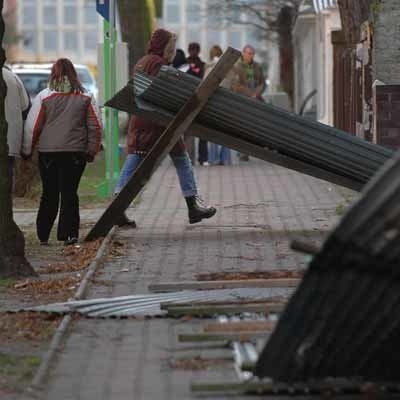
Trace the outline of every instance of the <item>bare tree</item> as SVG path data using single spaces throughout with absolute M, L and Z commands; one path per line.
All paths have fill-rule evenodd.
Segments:
M 261 39 L 269 42 L 274 41 L 279 48 L 280 56 L 280 68 L 281 74 L 280 78 L 283 89 L 289 96 L 292 103 L 293 101 L 294 84 L 293 57 L 293 51 L 292 30 L 298 14 L 301 0 L 208 0 L 208 14 L 213 16 L 213 21 L 226 26 L 232 25 L 244 25 Z
M 293 10 L 292 17 L 288 29 L 292 29 L 301 0 L 255 0 L 251 1 L 247 0 L 209 0 L 207 3 L 207 14 L 213 16 L 213 20 L 219 24 L 223 23 L 225 26 L 233 24 L 242 25 L 246 25 L 258 35 L 261 39 L 275 40 L 280 29 L 280 14 L 283 8 L 288 8 Z
M 13 219 L 11 192 L 12 187 L 8 170 L 7 122 L 5 118 L 5 98 L 8 91 L 1 71 L 0 75 L 0 277 L 23 276 L 35 275 L 35 272 L 28 262 L 25 257 L 25 245 L 24 236 L 16 224 Z M 5 29 L 5 25 L 1 11 L 3 10 L 4 0 L 0 0 L 0 70 L 2 71 L 6 58 L 5 52 L 3 48 L 3 41 Z

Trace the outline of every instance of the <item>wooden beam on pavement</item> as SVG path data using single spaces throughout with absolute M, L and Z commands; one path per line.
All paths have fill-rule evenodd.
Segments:
M 297 287 L 302 279 L 295 278 L 278 278 L 276 279 L 257 279 L 235 280 L 198 281 L 174 282 L 168 282 L 148 285 L 148 290 L 153 293 L 162 292 L 172 292 L 186 290 L 203 290 L 222 289 L 245 288 L 288 288 Z
M 178 334 L 178 338 L 179 342 L 201 342 L 224 341 L 247 342 L 256 339 L 268 339 L 268 332 L 258 331 L 239 331 L 237 332 L 226 332 L 204 333 L 194 333 Z
M 180 317 L 188 315 L 200 317 L 210 317 L 219 314 L 224 314 L 233 315 L 247 312 L 254 313 L 281 313 L 287 305 L 280 303 L 248 303 L 250 304 L 227 305 L 197 305 L 185 306 L 166 304 L 161 308 L 167 311 L 167 317 Z
M 140 192 L 149 180 L 153 172 L 158 166 L 166 155 L 170 152 L 178 140 L 187 130 L 195 118 L 207 102 L 209 98 L 219 85 L 239 57 L 241 52 L 229 47 L 225 52 L 207 77 L 199 85 L 189 99 L 183 106 L 166 128 L 160 137 L 146 156 L 118 195 L 117 195 L 84 240 L 89 241 L 107 234 L 114 224 L 116 220 L 129 206 L 134 199 Z
M 212 322 L 208 323 L 203 327 L 203 331 L 208 333 L 227 332 L 238 332 L 236 331 L 244 332 L 249 331 L 254 332 L 258 331 L 267 332 L 272 332 L 276 325 L 276 322 L 267 320 L 261 321 L 257 321 L 247 320 L 243 321 L 227 322 Z

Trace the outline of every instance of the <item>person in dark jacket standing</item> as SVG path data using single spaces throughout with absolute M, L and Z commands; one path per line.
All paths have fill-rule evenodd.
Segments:
M 189 66 L 188 74 L 195 76 L 203 80 L 205 69 L 205 63 L 200 59 L 199 54 L 201 49 L 199 43 L 195 42 L 189 43 L 188 50 L 189 56 L 187 59 Z M 198 152 L 198 161 L 200 165 L 208 165 L 208 144 L 206 140 L 199 139 Z M 192 146 L 194 154 L 194 140 L 193 136 L 185 137 L 185 142 L 189 148 L 189 154 Z
M 36 146 L 39 153 L 39 169 L 42 182 L 42 194 L 36 223 L 38 237 L 42 245 L 48 244 L 49 237 L 60 207 L 60 211 L 57 235 L 57 240 L 64 241 L 64 245 L 71 245 L 78 242 L 80 218 L 79 211 L 79 200 L 77 192 L 81 177 L 87 163 L 92 161 L 100 149 L 101 139 L 101 123 L 93 96 L 85 92 L 79 80 L 75 68 L 69 59 L 60 59 L 52 66 L 49 83 L 49 87 L 40 92 L 34 99 L 33 104 L 26 121 L 22 154 L 28 158 Z
M 120 192 L 142 160 L 157 141 L 164 129 L 159 125 L 153 122 L 137 116 L 132 116 L 130 120 L 128 132 L 128 154 L 121 171 L 117 184 L 116 193 Z M 182 138 L 180 138 L 171 151 L 170 156 L 176 169 L 179 180 L 182 193 L 187 203 L 189 220 L 191 224 L 199 222 L 205 218 L 211 218 L 216 212 L 216 208 L 205 206 L 198 194 L 197 186 L 192 166 Z M 148 53 L 138 61 L 133 70 L 135 71 L 139 70 L 153 76 L 157 75 L 162 66 L 171 63 L 175 54 L 175 50 L 176 36 L 173 34 L 163 29 L 157 29 L 152 35 L 148 47 Z

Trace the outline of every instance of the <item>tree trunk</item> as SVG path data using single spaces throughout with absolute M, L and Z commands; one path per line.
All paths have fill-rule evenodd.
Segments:
M 280 58 L 281 83 L 285 92 L 287 93 L 290 101 L 291 107 L 293 110 L 294 96 L 294 54 L 292 32 L 293 23 L 296 12 L 292 7 L 283 7 L 279 15 L 277 23 L 278 23 Z
M 25 257 L 25 243 L 23 234 L 13 220 L 11 193 L 12 186 L 9 174 L 8 161 L 7 128 L 7 122 L 5 118 L 5 98 L 7 91 L 2 72 L 0 75 L 0 277 L 21 276 L 26 276 L 35 275 L 35 272 Z M 2 15 L 0 15 L 0 67 L 1 71 L 5 61 L 5 52 L 2 46 L 5 26 Z M 0 14 L 3 9 L 4 0 L 0 0 Z
M 133 67 L 138 59 L 144 55 L 146 51 L 146 44 L 149 39 L 153 26 L 154 14 L 155 10 L 153 0 L 118 0 L 118 11 L 121 30 L 122 40 L 128 44 L 128 49 L 129 71 L 132 72 Z

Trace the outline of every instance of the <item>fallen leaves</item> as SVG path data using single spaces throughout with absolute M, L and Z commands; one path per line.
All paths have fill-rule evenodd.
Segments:
M 19 313 L 0 313 L 0 340 L 4 341 L 7 340 L 12 340 L 21 339 L 38 341 L 47 340 L 53 335 L 53 333 L 60 321 L 61 317 L 55 315 L 30 312 L 21 312 Z
M 47 266 L 41 268 L 40 272 L 43 274 L 64 273 L 79 271 L 83 270 L 88 267 L 96 255 L 97 251 L 101 244 L 102 238 L 92 242 L 85 242 L 78 245 L 72 246 L 68 246 L 64 247 L 62 251 L 62 255 L 63 261 L 54 263 Z
M 32 300 L 42 300 L 40 301 L 55 299 L 58 301 L 65 301 L 73 295 L 79 284 L 80 280 L 80 276 L 78 277 L 67 276 L 67 277 L 56 279 L 34 280 L 26 281 L 21 284 L 14 285 L 12 291 L 24 294 L 25 300 L 28 296 Z

